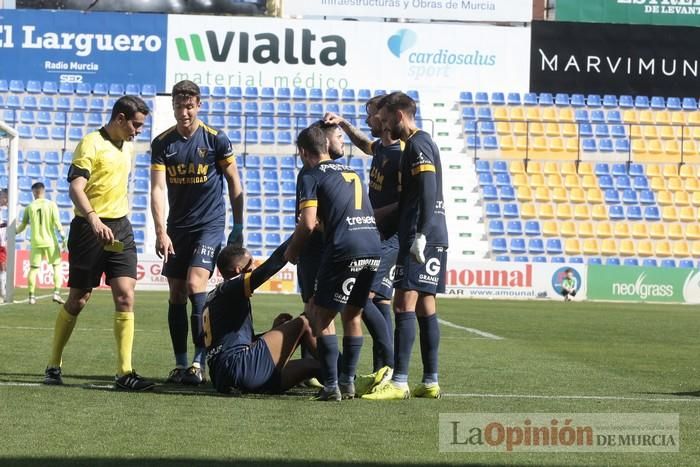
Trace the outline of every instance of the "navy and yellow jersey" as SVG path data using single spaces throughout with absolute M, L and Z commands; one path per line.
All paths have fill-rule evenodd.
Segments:
M 365 257 L 381 256 L 381 245 L 371 204 L 358 175 L 350 167 L 328 160 L 320 163 L 314 168 L 305 170 L 297 187 L 300 210 L 310 207 L 316 207 L 319 222 L 322 226 L 324 242 L 324 256 L 328 256 L 334 261 Z
M 417 129 L 408 139 L 402 156 L 401 173 L 401 190 L 399 204 L 399 223 L 398 232 L 400 245 L 410 245 L 415 237 L 416 232 L 422 232 L 426 237 L 427 245 L 448 247 L 448 240 L 442 186 L 442 170 L 438 148 L 428 133 Z
M 311 256 L 320 258 L 322 256 L 324 241 L 323 234 L 320 230 L 314 229 L 311 233 L 303 247 L 300 254 L 300 257 L 304 257 Z M 298 220 L 300 214 L 299 203 L 299 192 L 297 189 L 296 198 L 296 216 Z M 301 178 L 306 168 L 302 167 L 297 176 L 296 185 L 298 188 L 301 182 Z
M 397 143 L 386 146 L 382 144 L 381 140 L 375 140 L 371 146 L 373 157 L 370 168 L 369 183 L 369 198 L 373 208 L 377 209 L 388 205 L 397 202 L 399 198 L 400 186 L 400 180 L 399 176 L 400 170 L 401 156 L 404 148 L 404 144 L 401 140 Z
M 217 347 L 216 354 L 221 353 L 234 352 L 251 345 L 254 339 L 254 334 L 251 303 L 250 298 L 256 289 L 285 266 L 284 253 L 289 243 L 289 239 L 280 245 L 266 261 L 251 272 L 245 273 L 220 283 L 217 287 L 208 294 L 203 314 L 203 325 L 207 350 Z
M 182 137 L 174 126 L 155 138 L 151 144 L 152 158 L 152 170 L 165 172 L 169 203 L 168 226 L 182 228 L 196 228 L 206 225 L 225 225 L 225 203 L 223 198 L 224 178 L 224 168 L 235 161 L 231 143 L 224 132 L 212 128 L 199 121 L 199 127 L 190 138 Z

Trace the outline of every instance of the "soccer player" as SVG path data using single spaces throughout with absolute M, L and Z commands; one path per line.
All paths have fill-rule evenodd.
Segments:
M 399 250 L 394 283 L 395 289 L 394 308 L 396 324 L 395 335 L 395 364 L 392 379 L 376 388 L 373 393 L 362 396 L 367 399 L 405 399 L 412 395 L 416 397 L 439 398 L 438 369 L 439 326 L 436 313 L 436 294 L 444 292 L 448 238 L 442 190 L 442 172 L 439 151 L 429 134 L 417 128 L 415 121 L 416 105 L 412 98 L 401 92 L 393 92 L 379 102 L 379 116 L 385 130 L 390 132 L 391 137 L 406 142 L 401 163 L 401 186 L 398 230 Z M 415 325 L 417 315 L 420 332 L 420 346 L 424 370 L 422 383 L 409 393 L 408 374 L 410 358 L 415 337 Z
M 398 237 L 396 233 L 397 214 L 399 194 L 399 172 L 403 143 L 398 139 L 394 140 L 388 133 L 383 131 L 381 122 L 377 116 L 378 110 L 377 105 L 383 96 L 373 96 L 365 105 L 367 116 L 366 121 L 371 130 L 372 136 L 379 139 L 372 141 L 361 131 L 341 117 L 331 113 L 325 115 L 323 120 L 329 123 L 337 123 L 349 137 L 353 144 L 367 154 L 373 156 L 370 169 L 369 198 L 373 208 L 382 240 L 382 250 L 381 261 L 366 304 L 362 316 L 373 339 L 373 371 L 377 372 L 384 366 L 394 367 L 393 336 L 393 318 L 391 308 L 391 300 L 393 293 L 393 272 L 398 253 Z
M 352 398 L 355 394 L 354 379 L 363 341 L 361 322 L 361 314 L 379 263 L 381 245 L 368 197 L 364 191 L 358 175 L 348 167 L 333 161 L 328 151 L 329 145 L 323 129 L 313 126 L 303 130 L 298 136 L 297 145 L 301 157 L 307 168 L 302 176 L 298 187 L 300 215 L 292 240 L 285 253 L 285 260 L 295 262 L 307 239 L 318 223 L 323 232 L 324 244 L 320 266 L 316 277 L 313 300 L 313 326 L 322 367 L 324 388 L 320 390 L 315 400 L 339 400 L 343 397 Z M 338 353 L 338 342 L 332 322 L 339 311 L 344 329 L 342 362 L 340 376 L 337 367 Z
M 169 374 L 167 382 L 197 385 L 203 383 L 206 353 L 202 328 L 202 314 L 207 294 L 207 282 L 213 271 L 216 257 L 223 241 L 226 222 L 226 209 L 223 197 L 226 180 L 235 223 L 228 239 L 229 244 L 242 245 L 243 215 L 243 194 L 231 143 L 224 132 L 210 127 L 197 118 L 201 104 L 199 87 L 195 83 L 185 80 L 174 84 L 172 91 L 172 103 L 176 124 L 155 138 L 152 143 L 151 190 L 151 207 L 156 233 L 156 253 L 164 259 L 163 275 L 168 279 L 169 291 L 168 324 L 175 357 L 175 367 Z M 188 333 L 187 312 L 188 296 L 191 303 L 190 327 L 195 350 L 192 362 L 188 367 L 187 337 Z M 165 216 L 165 194 L 167 188 L 169 210 L 166 229 Z
M 117 371 L 115 386 L 124 390 L 139 391 L 151 389 L 154 384 L 137 374 L 132 365 L 132 351 L 134 335 L 134 291 L 136 280 L 137 256 L 132 227 L 129 220 L 128 180 L 134 154 L 133 139 L 141 132 L 149 109 L 143 100 L 136 96 L 127 95 L 119 98 L 114 104 L 108 125 L 86 135 L 77 146 L 68 174 L 69 192 L 75 207 L 75 216 L 71 223 L 68 238 L 69 262 L 69 295 L 65 304 L 60 306 L 54 330 L 51 356 L 45 372 L 45 384 L 55 385 L 62 384 L 62 354 L 75 326 L 77 318 L 89 301 L 93 288 L 99 285 L 103 272 L 111 288 L 115 308 L 114 319 L 114 333 L 116 341 Z
M 561 289 L 562 288 L 561 292 L 566 302 L 571 301 L 574 296 L 575 298 L 577 291 L 577 282 L 575 278 L 571 269 L 566 269 L 564 278 L 562 281 Z
M 262 264 L 251 272 L 253 259 L 247 249 L 230 245 L 225 247 L 218 256 L 217 266 L 225 281 L 208 295 L 203 315 L 203 324 L 210 378 L 217 391 L 224 393 L 230 392 L 232 388 L 238 391 L 256 393 L 279 393 L 306 379 L 316 376 L 321 368 L 316 359 L 304 358 L 290 361 L 291 356 L 302 340 L 312 353 L 316 348 L 307 317 L 303 315 L 291 320 L 291 316 L 279 315 L 271 330 L 256 337 L 253 330 L 251 297 L 254 291 L 282 268 L 287 262 L 284 258 L 284 253 L 289 243 L 288 239 Z
M 55 202 L 45 198 L 45 184 L 38 182 L 32 185 L 31 189 L 35 199 L 25 208 L 22 220 L 15 233 L 20 234 L 29 224 L 31 229 L 30 244 L 31 242 L 30 268 L 28 279 L 29 305 L 36 305 L 36 277 L 39 271 L 42 259 L 46 258 L 48 262 L 53 268 L 53 278 L 54 282 L 53 301 L 59 304 L 65 303 L 60 294 L 60 288 L 62 284 L 62 277 L 60 269 L 61 263 L 61 247 L 64 243 L 65 236 L 60 222 L 58 208 Z M 59 231 L 61 240 L 56 236 Z

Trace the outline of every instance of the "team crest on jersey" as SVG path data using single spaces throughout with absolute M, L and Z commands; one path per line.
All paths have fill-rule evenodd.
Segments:
M 200 158 L 204 159 L 207 156 L 208 150 L 207 148 L 197 148 L 197 151 L 200 157 Z

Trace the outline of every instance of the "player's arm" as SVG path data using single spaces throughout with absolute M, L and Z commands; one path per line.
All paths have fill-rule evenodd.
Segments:
M 165 218 L 165 205 L 166 179 L 165 164 L 152 163 L 150 175 L 151 179 L 151 188 L 150 192 L 151 204 L 151 212 L 154 223 L 156 238 L 156 242 L 155 246 L 158 257 L 163 257 L 166 263 L 168 259 L 168 256 L 174 254 L 174 250 L 172 242 L 167 233 Z
M 240 247 L 243 243 L 243 239 L 242 235 L 244 222 L 243 218 L 244 202 L 244 196 L 232 144 L 224 132 L 220 131 L 216 136 L 215 141 L 216 161 L 223 170 L 223 174 L 228 186 L 229 199 L 233 214 L 234 224 L 231 232 L 227 240 L 227 244 L 233 244 Z
M 60 221 L 60 217 L 57 204 L 52 202 L 51 209 L 51 213 L 53 228 L 54 236 L 57 231 L 60 236 L 60 242 L 63 242 L 66 238 Z M 58 242 L 59 240 L 57 237 L 56 239 Z
M 332 124 L 337 124 L 348 136 L 353 144 L 366 154 L 369 155 L 373 155 L 373 142 L 359 129 L 340 116 L 333 113 L 326 113 L 323 119 L 325 123 Z
M 425 263 L 424 251 L 427 240 L 425 236 L 433 216 L 437 199 L 437 180 L 436 169 L 432 161 L 423 157 L 414 159 L 411 168 L 411 175 L 416 179 L 419 195 L 419 210 L 416 228 L 416 236 L 410 250 L 419 263 Z M 427 149 L 421 153 L 423 154 L 429 153 Z
M 284 254 L 286 261 L 296 264 L 298 258 L 304 245 L 317 224 L 317 200 L 308 200 L 300 203 L 300 215 L 293 234 L 292 239 L 287 250 Z
M 17 226 L 16 230 L 16 234 L 19 234 L 23 232 L 27 226 L 29 222 L 29 217 L 28 208 L 25 208 L 22 219 L 21 223 Z

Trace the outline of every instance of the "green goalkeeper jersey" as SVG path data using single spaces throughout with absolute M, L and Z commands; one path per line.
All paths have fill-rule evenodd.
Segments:
M 34 200 L 25 208 L 21 225 L 17 228 L 17 233 L 21 233 L 28 223 L 31 229 L 31 248 L 42 248 L 51 246 L 57 243 L 56 229 L 62 233 L 62 228 L 59 219 L 59 213 L 57 205 L 52 201 L 45 198 L 40 198 Z

